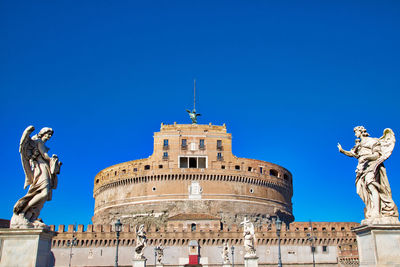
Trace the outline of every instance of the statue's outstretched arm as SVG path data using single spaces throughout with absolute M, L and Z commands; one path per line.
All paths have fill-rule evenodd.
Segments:
M 338 142 L 337 148 L 338 147 L 340 153 L 342 153 L 346 155 L 347 156 L 352 157 L 356 157 L 356 156 L 353 149 L 349 151 L 344 150 Z

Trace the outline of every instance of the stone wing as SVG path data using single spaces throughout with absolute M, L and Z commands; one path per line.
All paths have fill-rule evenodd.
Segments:
M 31 166 L 30 160 L 31 160 L 34 154 L 35 146 L 36 146 L 35 142 L 31 139 L 30 134 L 36 129 L 32 126 L 28 126 L 23 133 L 23 134 L 20 141 L 19 152 L 20 152 L 22 165 L 25 173 L 25 181 L 24 188 L 25 190 L 28 185 L 32 184 L 33 178 L 33 172 Z
M 383 135 L 379 140 L 381 144 L 381 151 L 382 155 L 379 161 L 383 162 L 384 161 L 391 155 L 395 145 L 395 137 L 394 133 L 390 128 L 386 128 L 383 133 Z

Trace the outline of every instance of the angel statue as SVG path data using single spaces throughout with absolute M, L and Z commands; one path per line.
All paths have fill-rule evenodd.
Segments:
M 356 170 L 356 189 L 357 193 L 365 204 L 365 210 L 364 208 L 365 218 L 360 224 L 399 224 L 399 215 L 397 207 L 393 201 L 391 191 L 386 172 L 383 162 L 391 155 L 395 144 L 395 136 L 393 131 L 389 128 L 385 129 L 381 138 L 371 138 L 363 126 L 358 126 L 353 129 L 356 137 L 355 146 L 349 151 L 343 150 L 340 144 L 337 145 L 340 152 L 348 156 L 358 159 L 358 164 Z
M 197 124 L 197 117 L 202 115 L 198 113 L 197 114 L 195 109 L 194 108 L 192 111 L 188 110 L 186 110 L 189 114 L 190 119 L 192 120 L 192 124 Z
M 143 254 L 144 249 L 146 246 L 146 241 L 147 243 L 146 237 L 146 233 L 144 230 L 144 224 L 142 224 L 138 227 L 136 226 L 135 230 L 136 234 L 136 238 L 135 255 L 135 259 L 145 259 L 144 255 Z
M 229 256 L 230 250 L 227 242 L 224 242 L 223 249 L 221 254 L 223 262 L 223 264 L 230 264 L 230 261 Z
M 243 222 L 240 223 L 243 224 L 244 229 L 243 233 L 244 239 L 244 243 L 245 251 L 246 253 L 244 257 L 247 258 L 252 258 L 256 257 L 255 240 L 255 236 L 254 225 L 245 217 Z
M 57 175 L 59 174 L 62 163 L 59 161 L 58 156 L 53 154 L 50 158 L 48 154 L 49 148 L 44 145 L 52 136 L 54 132 L 51 128 L 46 127 L 41 129 L 38 133 L 31 138 L 30 134 L 36 129 L 32 126 L 28 126 L 23 133 L 20 142 L 19 151 L 21 155 L 22 164 L 25 174 L 25 181 L 24 190 L 29 186 L 28 192 L 25 196 L 18 200 L 14 207 L 10 224 L 10 228 L 44 228 L 48 227 L 38 217 L 43 206 L 46 201 L 50 201 L 52 197 L 52 189 L 56 189 L 57 185 Z
M 164 248 L 161 242 L 156 248 L 157 254 L 157 264 L 162 265 L 162 261 L 164 254 Z

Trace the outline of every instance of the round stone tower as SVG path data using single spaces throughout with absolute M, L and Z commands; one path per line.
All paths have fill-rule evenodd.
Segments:
M 148 220 L 151 224 L 165 223 L 170 217 L 183 216 L 205 218 L 217 218 L 225 223 L 239 223 L 244 216 L 250 218 L 255 222 L 263 223 L 277 216 L 287 223 L 293 222 L 291 197 L 293 193 L 292 176 L 288 170 L 278 165 L 264 161 L 237 157 L 232 154 L 232 135 L 227 133 L 226 126 L 187 124 L 177 124 L 169 125 L 161 124 L 161 131 L 154 134 L 154 152 L 149 158 L 130 161 L 109 167 L 99 172 L 95 177 L 94 186 L 95 209 L 93 219 L 93 224 L 105 224 L 112 223 L 118 218 L 127 223 L 136 223 Z

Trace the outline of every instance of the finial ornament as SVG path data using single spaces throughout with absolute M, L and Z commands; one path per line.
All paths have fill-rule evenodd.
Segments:
M 365 225 L 378 224 L 399 224 L 399 215 L 397 207 L 393 201 L 390 187 L 385 167 L 383 163 L 392 153 L 395 143 L 395 136 L 393 131 L 388 128 L 384 130 L 382 137 L 378 138 L 369 137 L 367 130 L 362 126 L 358 126 L 354 128 L 356 138 L 354 147 L 349 151 L 344 150 L 338 142 L 337 146 L 340 152 L 350 157 L 358 158 L 358 164 L 356 170 L 356 187 L 357 193 L 365 204 L 365 219 L 360 223 Z
M 186 110 L 189 114 L 191 121 L 192 119 L 192 124 L 197 124 L 197 117 L 202 115 L 197 113 L 196 112 L 195 106 L 196 100 L 196 80 L 194 80 L 194 103 L 193 110 L 191 111 L 187 109 Z
M 35 135 L 31 139 L 30 134 L 36 129 L 32 126 L 28 126 L 21 137 L 19 151 L 21 155 L 21 160 L 25 175 L 25 180 L 24 189 L 29 186 L 28 191 L 25 196 L 18 200 L 13 209 L 13 215 L 10 222 L 10 228 L 47 228 L 47 226 L 38 218 L 41 210 L 46 201 L 51 200 L 52 194 L 52 190 L 57 188 L 57 175 L 59 174 L 62 163 L 59 161 L 58 156 L 53 154 L 50 158 L 48 154 L 49 148 L 44 145 L 52 136 L 54 132 L 53 129 L 47 127 L 43 128 Z

